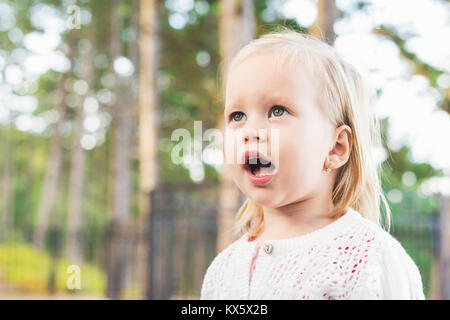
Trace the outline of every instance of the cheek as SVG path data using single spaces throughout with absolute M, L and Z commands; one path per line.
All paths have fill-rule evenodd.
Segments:
M 231 163 L 235 160 L 236 150 L 236 143 L 235 132 L 230 130 L 226 130 L 223 141 L 223 148 L 224 162 L 227 164 Z
M 226 171 L 231 177 L 235 184 L 239 186 L 239 178 L 238 169 L 239 169 L 237 165 L 235 164 L 227 164 L 226 167 Z
M 225 133 L 223 144 L 224 166 L 226 174 L 230 175 L 235 184 L 241 189 L 242 183 L 242 165 L 239 158 L 245 150 L 242 149 L 243 147 L 241 143 L 239 143 L 240 136 L 239 135 L 240 133 L 233 130 L 230 130 Z
M 302 132 L 296 132 L 296 134 L 290 134 L 282 139 L 283 143 L 280 146 L 280 170 L 283 175 L 283 180 L 295 190 L 305 190 L 315 187 L 321 176 L 324 162 L 327 152 L 326 150 L 327 142 L 324 134 L 320 134 L 311 130 L 301 130 Z

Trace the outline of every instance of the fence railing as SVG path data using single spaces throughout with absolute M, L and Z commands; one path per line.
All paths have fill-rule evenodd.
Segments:
M 390 232 L 402 245 L 418 267 L 421 274 L 425 294 L 429 296 L 431 279 L 433 256 L 435 256 L 437 248 L 440 240 L 439 233 L 440 228 L 439 223 L 439 212 L 433 213 L 408 213 L 394 216 Z
M 78 237 L 83 259 L 78 262 L 68 260 L 65 250 L 67 234 L 63 226 L 53 225 L 47 232 L 46 249 L 40 251 L 33 248 L 31 241 L 32 226 L 17 226 L 12 237 L 3 235 L 0 240 L 0 297 L 7 295 L 9 291 L 48 294 L 87 295 L 100 298 L 105 297 L 121 299 L 169 299 L 198 298 L 203 278 L 207 268 L 216 255 L 216 245 L 219 190 L 217 185 L 164 185 L 154 190 L 151 195 L 151 212 L 146 235 L 137 233 L 136 224 L 84 225 Z M 393 217 L 391 232 L 402 244 L 418 266 L 421 273 L 426 294 L 430 289 L 433 256 L 439 251 L 439 214 L 408 213 Z M 141 274 L 138 269 L 139 246 L 145 246 L 149 252 L 148 271 L 146 279 L 147 293 L 143 295 Z M 67 267 L 79 263 L 81 272 L 81 290 L 71 290 L 67 289 Z
M 209 264 L 216 254 L 216 239 L 217 227 L 216 223 L 218 191 L 216 186 L 208 186 L 188 191 L 175 190 L 169 186 L 159 188 L 152 193 L 152 210 L 150 222 L 150 238 L 152 257 L 149 277 L 150 281 L 151 294 L 150 298 L 159 299 L 168 299 L 174 297 L 193 297 L 198 296 L 203 276 Z

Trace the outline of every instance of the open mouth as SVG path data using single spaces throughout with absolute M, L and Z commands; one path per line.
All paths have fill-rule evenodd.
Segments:
M 256 177 L 263 177 L 269 175 L 273 175 L 274 171 L 275 171 L 275 167 L 272 162 L 267 159 L 262 155 L 256 152 L 247 152 L 245 155 L 245 161 L 244 168 L 247 172 Z

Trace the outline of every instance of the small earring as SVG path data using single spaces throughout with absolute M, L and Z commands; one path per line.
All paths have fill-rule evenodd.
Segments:
M 329 167 L 328 166 L 325 170 L 326 174 L 327 173 L 331 172 L 331 168 Z

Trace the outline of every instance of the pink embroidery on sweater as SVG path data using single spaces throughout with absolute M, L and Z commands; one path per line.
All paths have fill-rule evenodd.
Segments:
M 256 261 L 260 247 L 257 247 L 256 253 L 252 259 L 251 265 L 249 278 L 249 282 L 251 282 L 253 271 L 255 270 L 256 266 Z M 248 238 L 248 242 L 254 241 L 256 237 L 252 236 Z
M 253 258 L 252 259 L 250 271 L 250 275 L 249 280 L 251 282 L 253 271 L 255 270 L 256 266 L 256 261 L 260 247 L 257 247 L 257 250 Z

